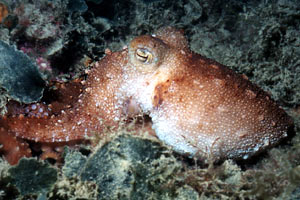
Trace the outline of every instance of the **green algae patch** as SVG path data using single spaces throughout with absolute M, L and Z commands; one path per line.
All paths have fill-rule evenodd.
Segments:
M 85 164 L 87 159 L 86 156 L 82 155 L 80 152 L 67 149 L 66 151 L 66 155 L 64 159 L 65 163 L 62 169 L 63 174 L 68 178 L 70 178 L 80 175 L 78 174 Z
M 12 179 L 12 183 L 17 187 L 21 194 L 22 195 L 33 194 L 44 193 L 51 189 L 51 188 L 56 181 L 57 179 L 57 170 L 49 165 L 49 164 L 42 162 L 40 162 L 33 158 L 27 159 L 28 158 L 23 158 L 20 160 L 18 165 L 13 167 L 8 170 Z
M 11 178 L 9 175 L 8 170 L 10 167 L 10 165 L 5 161 L 1 158 L 0 159 L 0 199 L 10 200 L 11 199 L 17 199 L 19 193 L 16 187 L 12 184 L 11 183 Z
M 16 48 L 0 40 L 0 84 L 7 92 L 11 98 L 20 102 L 27 103 L 35 102 L 41 99 L 44 90 L 45 82 L 39 72 L 37 67 L 31 59 L 26 55 L 20 51 L 16 50 Z
M 174 175 L 181 167 L 179 163 L 175 159 L 167 148 L 162 146 L 159 142 L 148 139 L 126 135 L 120 135 L 120 136 L 105 144 L 91 155 L 82 171 L 80 176 L 82 181 L 94 181 L 98 186 L 98 199 L 159 199 L 164 196 L 170 196 L 172 192 L 166 185 L 171 180 Z

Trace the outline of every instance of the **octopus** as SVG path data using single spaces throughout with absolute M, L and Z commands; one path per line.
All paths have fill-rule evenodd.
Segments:
M 6 18 L 9 13 L 8 7 L 4 4 L 5 3 L 0 2 L 0 23 L 2 23 L 5 18 Z
M 118 127 L 123 120 L 142 114 L 151 117 L 152 129 L 159 139 L 181 154 L 201 158 L 211 158 L 215 160 L 228 159 L 246 159 L 266 149 L 279 143 L 282 139 L 287 137 L 293 122 L 286 112 L 271 99 L 270 95 L 248 80 L 245 75 L 239 75 L 224 65 L 195 53 L 190 50 L 183 31 L 170 27 L 160 28 L 154 35 L 144 35 L 134 38 L 126 48 L 116 52 L 106 51 L 105 57 L 98 61 L 89 72 L 86 80 L 82 80 L 82 88 L 77 90 L 78 96 L 72 95 L 65 105 L 55 105 L 40 104 L 28 105 L 26 112 L 12 110 L 10 115 L 2 117 L 0 121 L 0 142 L 2 146 L 2 153 L 10 163 L 14 164 L 23 156 L 30 156 L 30 151 L 26 141 L 33 141 L 54 146 L 71 142 L 88 140 L 91 135 L 97 133 L 100 137 L 106 126 Z

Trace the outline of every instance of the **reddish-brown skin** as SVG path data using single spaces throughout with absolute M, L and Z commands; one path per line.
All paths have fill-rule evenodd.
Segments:
M 271 99 L 268 94 L 253 84 L 244 76 L 238 75 L 228 68 L 214 61 L 205 58 L 190 51 L 186 40 L 182 32 L 170 27 L 161 29 L 153 36 L 141 36 L 132 40 L 128 48 L 121 51 L 112 53 L 108 51 L 106 56 L 94 66 L 88 74 L 82 92 L 73 104 L 59 112 L 40 118 L 16 115 L 3 118 L 0 122 L 1 134 L 9 134 L 21 139 L 32 140 L 39 142 L 56 143 L 80 140 L 84 140 L 89 136 L 102 131 L 105 126 L 118 126 L 120 122 L 130 116 L 140 113 L 148 114 L 152 118 L 153 126 L 158 138 L 179 152 L 206 158 L 210 156 L 214 159 L 231 158 L 246 158 L 268 147 L 278 143 L 281 139 L 287 136 L 287 130 L 292 124 L 290 117 Z M 0 138 L 0 142 L 8 146 L 4 140 Z M 9 157 L 11 153 L 7 151 L 5 155 Z
M 5 155 L 5 159 L 11 164 L 16 164 L 20 158 L 24 157 L 30 157 L 31 155 L 31 151 L 28 146 L 28 144 L 20 139 L 17 138 L 13 135 L 9 134 L 6 130 L 2 129 L 0 129 L 0 142 L 2 145 L 2 147 L 0 149 L 0 153 L 4 154 Z

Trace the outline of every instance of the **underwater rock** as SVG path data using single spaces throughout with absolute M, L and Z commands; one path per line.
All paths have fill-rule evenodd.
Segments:
M 10 173 L 12 180 L 12 184 L 15 184 L 16 186 L 19 190 L 21 194 L 21 195 L 32 194 L 44 193 L 48 191 L 56 181 L 57 179 L 57 170 L 51 167 L 50 166 L 49 164 L 37 161 L 36 159 L 32 158 L 28 159 L 24 158 L 20 160 L 18 165 L 11 168 L 10 168 L 8 172 Z
M 159 142 L 148 139 L 145 139 L 128 135 L 121 135 L 98 149 L 88 160 L 82 171 L 80 176 L 82 181 L 95 181 L 99 189 L 98 199 L 145 199 L 152 197 L 155 199 L 159 199 L 163 196 L 170 196 L 165 194 L 171 191 L 161 186 L 168 181 L 180 168 L 180 164 L 178 164 L 176 160 L 169 152 L 167 148 L 162 146 Z
M 87 11 L 88 7 L 86 4 L 87 3 L 83 0 L 70 0 L 67 7 L 69 11 L 74 12 L 82 12 L 82 13 L 86 11 Z
M 184 186 L 186 187 L 183 187 L 177 190 L 178 195 L 174 200 L 200 200 L 199 195 L 193 188 L 189 186 Z
M 7 91 L 11 98 L 20 102 L 27 103 L 35 102 L 41 99 L 44 90 L 45 82 L 42 77 L 33 61 L 23 53 L 17 50 L 13 47 L 2 41 L 0 41 L 0 85 Z
M 68 178 L 75 177 L 73 176 L 79 175 L 78 172 L 80 172 L 80 171 L 85 164 L 87 159 L 86 157 L 79 152 L 77 151 L 72 151 L 68 149 L 67 149 L 65 158 L 64 159 L 65 163 L 62 169 L 63 174 Z

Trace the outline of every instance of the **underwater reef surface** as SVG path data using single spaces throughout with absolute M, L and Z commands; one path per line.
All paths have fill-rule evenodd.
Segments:
M 77 0 L 22 0 L 7 1 L 0 0 L 0 6 L 8 12 L 0 12 L 0 44 L 10 44 L 10 47 L 5 46 L 31 66 L 36 66 L 44 82 L 53 80 L 66 81 L 76 78 L 84 71 L 87 58 L 97 60 L 103 57 L 105 49 L 119 50 L 137 35 L 152 33 L 160 27 L 171 25 L 184 30 L 192 50 L 230 67 L 236 71 L 247 75 L 249 79 L 270 93 L 273 98 L 293 117 L 295 124 L 295 136 L 282 144 L 246 162 L 235 162 L 230 160 L 216 164 L 211 163 L 205 164 L 176 154 L 159 142 L 146 137 L 130 136 L 130 131 L 121 130 L 95 148 L 82 146 L 79 150 L 65 148 L 65 162 L 60 166 L 33 159 L 22 159 L 17 166 L 11 167 L 4 161 L 0 161 L 0 199 L 291 199 L 300 199 L 300 16 L 300 6 L 298 0 L 253 0 L 249 1 L 189 0 L 168 1 L 164 0 L 95 0 L 91 1 Z M 4 113 L 7 101 L 15 96 L 24 96 L 22 92 L 12 95 L 2 82 L 0 105 Z M 26 83 L 26 78 L 18 78 L 23 69 L 11 68 L 19 72 L 11 74 L 13 78 Z M 38 174 L 37 179 L 31 178 Z M 18 50 L 12 50 L 14 45 Z
M 21 102 L 27 103 L 39 101 L 43 95 L 45 83 L 40 74 L 37 67 L 34 62 L 30 59 L 23 53 L 18 51 L 11 46 L 0 40 L 0 72 L 1 70 L 0 79 L 0 84 L 8 93 L 11 98 Z

